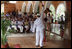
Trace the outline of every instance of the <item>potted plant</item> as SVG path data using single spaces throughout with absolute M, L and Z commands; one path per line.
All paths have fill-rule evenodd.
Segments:
M 2 18 L 1 21 L 1 48 L 6 48 L 8 44 L 7 41 L 6 36 L 10 33 L 8 32 L 7 31 L 7 26 L 9 26 L 11 21 L 7 20 L 4 18 Z

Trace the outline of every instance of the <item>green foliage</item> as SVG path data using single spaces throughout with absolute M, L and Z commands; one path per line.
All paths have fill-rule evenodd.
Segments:
M 7 31 L 7 26 L 9 26 L 11 22 L 10 20 L 2 19 L 1 20 L 1 43 L 4 45 L 6 41 L 6 36 L 10 33 L 8 32 Z
M 2 17 L 4 17 L 4 13 L 2 11 L 1 16 Z
M 3 11 L 1 14 L 2 15 L 4 15 Z

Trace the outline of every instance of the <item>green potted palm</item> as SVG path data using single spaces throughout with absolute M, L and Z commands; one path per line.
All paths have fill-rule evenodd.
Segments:
M 6 48 L 8 43 L 7 42 L 6 36 L 10 33 L 8 32 L 7 31 L 7 26 L 9 26 L 11 22 L 10 20 L 7 20 L 3 18 L 1 20 L 1 48 Z

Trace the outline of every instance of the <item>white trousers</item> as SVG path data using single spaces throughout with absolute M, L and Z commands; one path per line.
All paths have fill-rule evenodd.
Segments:
M 36 45 L 39 45 L 39 41 L 40 41 L 40 47 L 44 46 L 43 45 L 43 43 L 44 31 L 43 29 L 37 29 L 36 32 Z M 39 39 L 40 39 L 41 40 L 39 40 Z
M 14 28 L 16 31 L 17 29 L 15 25 L 14 25 L 11 27 Z M 10 25 L 9 27 L 8 25 L 7 31 L 9 31 L 9 29 L 11 29 Z
M 18 25 L 18 27 L 20 30 L 20 32 L 23 32 L 23 26 Z M 17 27 L 14 25 L 12 25 L 12 28 L 15 28 L 13 29 L 17 30 Z M 10 25 L 9 27 L 8 25 L 7 32 L 10 28 L 11 29 Z
M 23 32 L 23 26 L 18 25 L 18 27 L 20 30 L 20 32 Z

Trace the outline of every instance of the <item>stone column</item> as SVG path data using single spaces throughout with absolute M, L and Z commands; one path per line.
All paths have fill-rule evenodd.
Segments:
M 70 1 L 66 1 L 66 6 L 67 10 L 66 8 L 67 12 L 66 10 L 66 16 L 65 27 L 64 38 L 67 39 L 71 40 L 71 2 Z

